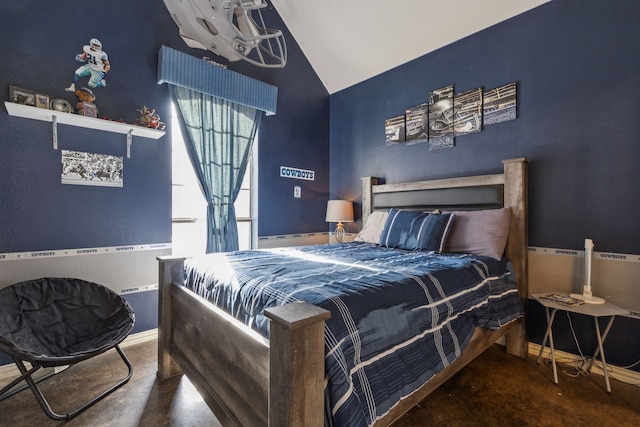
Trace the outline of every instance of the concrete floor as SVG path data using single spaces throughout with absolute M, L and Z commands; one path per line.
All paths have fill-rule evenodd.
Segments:
M 576 378 L 560 373 L 560 385 L 553 385 L 550 367 L 544 363 L 537 365 L 533 359 L 526 360 L 509 356 L 496 346 L 483 354 L 395 424 L 401 426 L 640 426 L 640 387 L 612 380 L 612 394 L 608 395 L 604 389 L 604 379 L 600 376 L 580 376 Z M 186 378 L 181 376 L 160 383 L 156 376 L 156 340 L 124 348 L 134 367 L 133 377 L 127 384 L 69 422 L 57 422 L 49 419 L 40 408 L 31 392 L 27 390 L 0 402 L 0 426 L 114 426 L 123 427 L 146 426 L 216 426 L 220 425 Z M 126 375 L 126 368 L 113 350 L 103 355 L 77 365 L 42 383 L 41 387 L 55 411 L 62 413 L 72 409 L 73 404 Z

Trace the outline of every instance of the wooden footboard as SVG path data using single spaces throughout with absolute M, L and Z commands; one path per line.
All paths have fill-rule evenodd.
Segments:
M 266 425 L 287 426 L 323 426 L 324 420 L 324 322 L 331 315 L 328 311 L 306 303 L 293 303 L 267 310 L 265 314 L 271 321 L 269 342 L 181 285 L 183 278 L 184 258 L 159 257 L 160 281 L 158 365 L 158 375 L 162 380 L 184 371 L 223 425 L 254 426 Z

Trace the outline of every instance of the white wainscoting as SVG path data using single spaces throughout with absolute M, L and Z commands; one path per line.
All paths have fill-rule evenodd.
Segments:
M 592 261 L 592 291 L 594 296 L 601 297 L 619 306 L 640 313 L 640 255 L 599 252 L 594 251 Z M 564 293 L 582 293 L 584 272 L 584 250 L 571 250 L 552 248 L 529 247 L 529 293 L 559 292 Z
M 143 291 L 156 287 L 158 271 L 157 257 L 171 254 L 171 244 L 149 244 L 113 247 L 70 249 L 17 253 L 0 254 L 0 288 L 24 281 L 44 277 L 66 277 L 77 278 L 101 284 L 118 293 L 131 293 L 132 289 Z

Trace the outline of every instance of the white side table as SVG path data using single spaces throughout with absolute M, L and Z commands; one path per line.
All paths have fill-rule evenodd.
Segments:
M 536 363 L 540 363 L 543 351 L 546 346 L 548 340 L 551 353 L 552 366 L 554 379 L 554 383 L 558 385 L 558 377 L 555 356 L 552 328 L 553 321 L 558 310 L 582 314 L 593 317 L 598 344 L 598 346 L 588 366 L 587 370 L 589 373 L 595 359 L 599 354 L 602 363 L 607 393 L 611 393 L 611 389 L 608 374 L 603 344 L 608 334 L 616 315 L 627 315 L 628 311 L 617 306 L 607 301 L 603 304 L 595 304 L 567 305 L 552 302 L 541 298 L 549 293 L 537 293 L 530 296 L 544 306 L 547 320 L 547 327 Z M 609 319 L 603 332 L 601 334 L 599 320 L 600 316 Z

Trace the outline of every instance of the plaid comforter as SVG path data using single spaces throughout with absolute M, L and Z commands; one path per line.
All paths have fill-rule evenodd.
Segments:
M 372 425 L 405 397 L 414 392 L 459 355 L 470 339 L 476 326 L 495 329 L 523 315 L 522 306 L 506 261 L 465 254 L 435 254 L 431 252 L 412 252 L 359 242 L 345 244 L 310 246 L 213 254 L 189 259 L 185 264 L 185 286 L 222 308 L 267 338 L 269 334 L 269 320 L 262 314 L 265 308 L 297 301 L 305 301 L 329 310 L 332 314 L 325 327 L 326 366 L 325 399 L 327 425 L 344 426 Z

